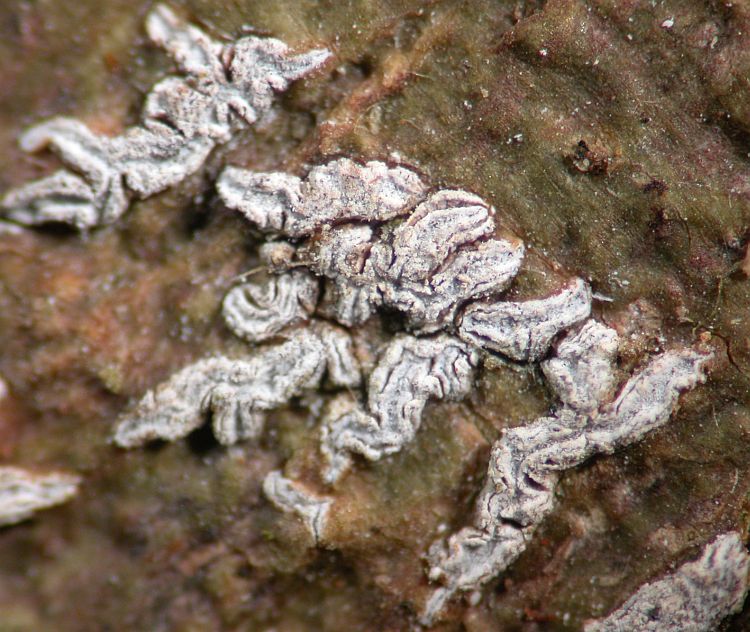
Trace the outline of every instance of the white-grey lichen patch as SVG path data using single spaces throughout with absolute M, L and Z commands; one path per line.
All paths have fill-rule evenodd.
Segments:
M 705 368 L 713 354 L 690 348 L 679 348 L 666 351 L 652 359 L 646 366 L 629 379 L 613 401 L 601 409 L 600 413 L 593 416 L 590 428 L 585 431 L 589 445 L 587 457 L 596 453 L 611 453 L 615 450 L 639 441 L 648 433 L 667 422 L 677 405 L 680 394 L 691 389 L 705 380 Z
M 37 511 L 61 504 L 71 499 L 77 492 L 80 481 L 79 477 L 69 474 L 57 472 L 34 472 L 23 468 L 12 466 L 0 466 L 0 525 L 4 526 L 20 522 L 30 517 Z
M 585 632 L 619 632 L 627 630 L 642 632 L 712 632 L 726 616 L 741 610 L 748 588 L 748 574 L 750 570 L 750 557 L 739 533 L 730 532 L 718 536 L 704 547 L 702 553 L 696 560 L 685 563 L 664 578 L 645 584 L 633 595 L 606 618 L 588 622 L 585 626 Z
M 556 344 L 553 356 L 541 362 L 541 367 L 547 382 L 551 389 L 565 405 L 582 412 L 594 410 L 600 403 L 609 400 L 616 383 L 614 367 L 618 349 L 618 335 L 614 330 L 590 318 L 579 329 L 572 329 Z
M 210 412 L 214 434 L 220 443 L 229 445 L 243 439 L 256 438 L 263 429 L 267 412 L 284 405 L 292 398 L 319 387 L 325 375 L 337 386 L 354 387 L 358 385 L 360 377 L 357 361 L 351 354 L 351 341 L 342 331 L 319 322 L 314 329 L 294 333 L 284 344 L 259 349 L 244 360 L 220 356 L 203 359 L 184 368 L 155 389 L 147 393 L 133 411 L 125 415 L 116 428 L 114 440 L 118 446 L 129 448 L 157 439 L 172 441 L 186 436 L 205 422 Z
M 387 345 L 367 383 L 367 404 L 364 408 L 353 404 L 350 410 L 336 412 L 336 416 L 323 423 L 321 449 L 327 463 L 323 476 L 327 482 L 335 482 L 350 465 L 352 452 L 371 460 L 376 460 L 400 450 L 413 439 L 421 423 L 423 410 L 428 400 L 459 400 L 467 395 L 473 383 L 474 371 L 479 359 L 477 352 L 456 338 L 444 334 L 436 337 L 420 338 L 402 334 Z
M 375 313 L 382 302 L 378 293 L 370 288 L 352 283 L 342 278 L 327 280 L 324 286 L 323 293 L 318 309 L 319 315 L 334 320 L 347 327 L 352 327 L 367 322 Z
M 455 190 L 443 190 L 430 195 L 406 220 L 391 231 L 383 231 L 371 248 L 370 258 L 359 276 L 338 270 L 345 277 L 355 282 L 362 281 L 375 288 L 385 304 L 404 313 L 413 329 L 428 332 L 452 326 L 457 314 L 468 301 L 487 296 L 496 296 L 504 291 L 518 272 L 524 255 L 522 242 L 495 238 L 494 209 L 471 193 Z M 319 271 L 326 276 L 335 271 L 329 265 Z
M 500 353 L 518 361 L 538 361 L 546 354 L 554 338 L 562 331 L 586 319 L 589 315 L 591 307 L 591 289 L 582 279 L 576 279 L 558 293 L 542 299 L 519 302 L 506 302 L 500 301 L 472 304 L 463 312 L 458 329 L 459 336 L 466 341 L 488 350 Z
M 390 167 L 384 163 L 374 161 L 361 165 L 345 158 L 312 168 L 305 181 L 286 173 L 259 173 L 227 166 L 217 182 L 217 190 L 227 206 L 239 211 L 263 232 L 295 238 L 307 237 L 323 227 L 329 227 L 344 221 L 383 222 L 408 213 L 425 195 L 427 188 L 418 175 L 404 167 Z
M 432 195 L 415 209 L 405 221 L 395 229 L 389 244 L 380 244 L 377 265 L 385 276 L 395 281 L 402 279 L 420 282 L 432 276 L 451 254 L 465 244 L 477 242 L 481 238 L 492 235 L 495 229 L 492 208 L 476 195 L 464 191 L 452 190 L 441 190 Z
M 495 238 L 494 209 L 475 194 L 459 190 L 440 190 L 430 194 L 419 176 L 403 167 L 391 167 L 375 161 L 360 165 L 346 158 L 313 168 L 304 180 L 282 173 L 256 173 L 231 167 L 225 169 L 216 187 L 226 205 L 238 210 L 262 231 L 293 239 L 306 238 L 289 265 L 303 265 L 327 280 L 320 312 L 349 327 L 365 321 L 381 305 L 404 313 L 410 329 L 424 333 L 452 328 L 457 314 L 469 301 L 501 294 L 519 271 L 525 250 L 521 241 Z
M 270 275 L 260 282 L 252 280 L 240 284 L 232 288 L 226 295 L 222 304 L 222 315 L 226 324 L 236 336 L 252 342 L 258 342 L 266 340 L 276 335 L 287 327 L 309 319 L 316 306 L 318 298 L 318 280 L 308 272 L 301 270 L 296 270 L 284 275 Z
M 458 591 L 475 590 L 508 567 L 523 551 L 529 538 L 554 506 L 554 492 L 561 471 L 577 466 L 595 454 L 608 453 L 641 440 L 647 433 L 665 423 L 676 407 L 680 393 L 692 388 L 704 379 L 704 368 L 711 355 L 688 348 L 667 351 L 656 357 L 627 381 L 613 401 L 593 407 L 584 399 L 585 410 L 564 407 L 553 416 L 541 418 L 530 424 L 506 430 L 493 447 L 485 486 L 477 501 L 475 526 L 467 527 L 450 537 L 447 542 L 438 541 L 429 549 L 430 577 L 445 584 L 434 592 L 424 611 L 423 620 L 429 624 L 439 615 L 447 599 Z M 579 359 L 587 357 L 597 363 L 602 359 L 593 351 L 580 348 L 576 354 Z M 585 336 L 588 344 L 597 344 L 598 336 Z M 567 384 L 562 383 L 561 397 L 570 392 Z
M 125 212 L 132 196 L 145 198 L 171 187 L 199 169 L 212 149 L 227 140 L 242 126 L 254 123 L 271 106 L 274 94 L 286 90 L 291 82 L 320 67 L 330 56 L 324 49 L 294 56 L 284 43 L 272 38 L 244 37 L 226 44 L 214 40 L 199 29 L 184 22 L 164 5 L 157 5 L 147 17 L 146 26 L 149 37 L 172 57 L 183 75 L 169 77 L 156 84 L 146 98 L 140 124 L 115 137 L 97 135 L 76 119 L 55 118 L 31 128 L 21 136 L 20 146 L 29 153 L 50 147 L 69 168 L 8 192 L 0 203 L 6 217 L 25 224 L 59 221 L 86 228 L 114 221 Z
M 608 453 L 637 441 L 670 418 L 681 392 L 701 382 L 708 354 L 692 349 L 675 349 L 658 356 L 625 382 L 616 397 L 618 337 L 613 330 L 590 318 L 592 295 L 587 282 L 575 278 L 550 296 L 526 301 L 503 301 L 503 294 L 520 270 L 526 249 L 519 239 L 498 236 L 493 207 L 474 194 L 456 189 L 430 190 L 421 178 L 407 168 L 340 159 L 312 169 L 305 178 L 282 173 L 254 173 L 229 166 L 216 184 L 221 198 L 274 240 L 260 248 L 268 277 L 263 281 L 246 282 L 231 290 L 224 301 L 224 319 L 235 334 L 256 343 L 278 335 L 291 337 L 284 345 L 257 349 L 247 360 L 208 359 L 189 367 L 143 401 L 148 413 L 123 422 L 117 435 L 120 445 L 132 445 L 156 436 L 173 439 L 188 433 L 212 408 L 216 435 L 226 444 L 259 433 L 265 411 L 319 385 L 326 374 L 332 384 L 359 389 L 340 392 L 324 403 L 321 427 L 322 479 L 333 485 L 350 467 L 355 454 L 373 461 L 398 452 L 416 436 L 428 400 L 460 400 L 469 393 L 483 352 L 498 353 L 517 362 L 538 363 L 561 408 L 531 424 L 507 430 L 493 446 L 487 481 L 477 503 L 475 522 L 443 542 L 436 542 L 429 552 L 430 579 L 441 583 L 426 606 L 423 619 L 427 624 L 439 616 L 446 601 L 459 591 L 475 591 L 515 560 L 554 505 L 554 491 L 562 471 L 580 464 L 596 453 Z M 272 472 L 263 487 L 268 498 L 277 508 L 300 517 L 316 543 L 323 541 L 326 515 L 334 499 L 312 491 L 303 483 Z M 321 315 L 352 329 L 382 309 L 399 312 L 409 333 L 399 333 L 383 346 L 361 392 L 352 332 L 321 324 Z
M 323 541 L 329 509 L 332 503 L 331 499 L 324 496 L 320 496 L 312 492 L 301 484 L 286 477 L 279 471 L 271 471 L 264 480 L 263 489 L 265 495 L 278 510 L 298 516 L 310 534 L 315 544 L 319 544 Z

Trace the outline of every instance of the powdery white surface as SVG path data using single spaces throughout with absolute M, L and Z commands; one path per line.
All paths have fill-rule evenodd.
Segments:
M 750 558 L 740 533 L 730 532 L 718 536 L 704 547 L 702 553 L 696 560 L 687 562 L 662 579 L 644 584 L 627 601 L 605 618 L 588 622 L 585 626 L 585 632 L 621 632 L 627 630 L 642 632 L 712 632 L 725 617 L 740 610 L 746 597 L 750 567 Z
M 320 544 L 324 537 L 328 512 L 332 503 L 331 499 L 315 494 L 298 482 L 285 477 L 281 472 L 276 470 L 269 473 L 264 480 L 263 489 L 265 495 L 278 510 L 297 516 L 301 520 L 316 544 Z
M 367 406 L 352 405 L 347 411 L 337 410 L 335 415 L 323 423 L 321 450 L 327 462 L 323 475 L 326 481 L 334 482 L 351 466 L 351 453 L 357 453 L 373 461 L 399 451 L 413 439 L 421 424 L 423 410 L 428 400 L 455 400 L 463 398 L 470 390 L 478 360 L 478 354 L 456 338 L 445 335 L 429 338 L 417 338 L 402 334 L 387 345 L 367 383 Z
M 80 480 L 78 476 L 57 472 L 35 472 L 13 466 L 0 466 L 0 525 L 10 525 L 23 521 L 30 517 L 36 512 L 68 501 L 77 493 Z
M 318 280 L 307 271 L 297 270 L 281 275 L 271 275 L 261 282 L 251 280 L 233 287 L 226 295 L 222 304 L 222 316 L 229 329 L 237 336 L 251 342 L 259 342 L 264 341 L 276 335 L 288 326 L 308 320 L 315 308 L 318 297 Z
M 227 166 L 217 181 L 217 190 L 227 206 L 239 211 L 262 231 L 294 238 L 310 236 L 319 229 L 344 221 L 383 222 L 408 213 L 424 196 L 427 188 L 418 175 L 404 167 L 389 167 L 384 163 L 374 161 L 361 165 L 345 157 L 319 166 L 313 167 L 305 180 L 285 173 L 259 173 Z
M 616 383 L 614 367 L 618 349 L 618 335 L 614 330 L 590 318 L 579 328 L 568 331 L 555 346 L 554 355 L 540 364 L 549 387 L 556 394 L 563 404 L 579 411 L 591 411 L 610 398 Z
M 505 290 L 518 272 L 526 249 L 520 241 L 495 238 L 494 209 L 475 194 L 459 190 L 441 190 L 428 194 L 427 188 L 414 172 L 375 161 L 360 165 L 346 158 L 313 168 L 304 180 L 281 173 L 256 173 L 231 167 L 225 169 L 216 187 L 226 205 L 238 210 L 263 231 L 289 238 L 308 238 L 300 247 L 293 265 L 303 265 L 327 280 L 320 312 L 349 327 L 364 322 L 380 305 L 398 310 L 407 317 L 409 328 L 424 334 L 452 327 L 457 314 L 467 301 L 498 294 Z M 405 218 L 401 223 L 391 221 L 396 218 Z
M 693 388 L 704 379 L 704 368 L 711 355 L 692 349 L 674 349 L 653 358 L 644 368 L 629 379 L 613 401 L 600 407 L 599 412 L 584 413 L 563 407 L 555 416 L 541 418 L 530 424 L 506 430 L 493 447 L 485 486 L 477 501 L 475 526 L 467 527 L 450 537 L 447 542 L 437 541 L 429 551 L 430 578 L 445 584 L 433 593 L 423 612 L 423 621 L 429 624 L 439 616 L 447 600 L 459 591 L 475 590 L 507 568 L 524 551 L 529 538 L 554 506 L 554 493 L 561 471 L 577 466 L 595 454 L 608 453 L 641 440 L 647 433 L 665 423 L 676 408 L 680 393 Z
M 286 90 L 291 82 L 320 67 L 331 56 L 325 49 L 294 56 L 284 43 L 272 38 L 244 37 L 226 44 L 214 40 L 198 28 L 184 22 L 165 5 L 157 5 L 146 18 L 146 29 L 151 40 L 174 59 L 182 75 L 168 77 L 156 84 L 146 97 L 140 124 L 115 137 L 97 135 L 76 119 L 58 117 L 34 126 L 20 137 L 22 150 L 32 153 L 50 147 L 69 168 L 8 192 L 0 203 L 6 217 L 25 224 L 37 224 L 52 221 L 68 223 L 84 229 L 114 221 L 127 210 L 132 196 L 145 198 L 171 187 L 198 170 L 214 147 L 229 140 L 241 126 L 252 124 L 271 107 L 274 94 Z
M 591 307 L 591 289 L 582 279 L 576 279 L 558 293 L 542 299 L 519 302 L 508 302 L 500 301 L 471 304 L 464 310 L 458 329 L 459 337 L 484 349 L 500 353 L 518 361 L 538 361 L 546 354 L 556 334 L 588 318 Z
M 283 344 L 259 349 L 246 359 L 232 359 L 222 356 L 206 358 L 184 368 L 155 389 L 146 394 L 134 411 L 125 414 L 115 430 L 114 442 L 121 447 L 134 447 L 156 439 L 172 441 L 186 436 L 205 422 L 210 411 L 214 434 L 219 442 L 228 445 L 247 438 L 256 438 L 263 429 L 266 412 L 287 404 L 291 398 L 318 388 L 326 371 L 330 379 L 340 386 L 353 387 L 359 384 L 360 376 L 357 361 L 351 356 L 351 340 L 339 329 L 320 323 L 315 329 L 295 333 Z

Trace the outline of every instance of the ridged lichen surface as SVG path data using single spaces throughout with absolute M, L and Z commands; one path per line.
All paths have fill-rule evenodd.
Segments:
M 526 245 L 526 259 L 506 298 L 522 302 L 548 296 L 574 276 L 585 280 L 594 292 L 593 317 L 618 331 L 617 381 L 642 370 L 651 356 L 699 341 L 714 353 L 706 383 L 683 395 L 676 415 L 640 442 L 562 472 L 553 506 L 519 558 L 492 582 L 451 602 L 435 630 L 574 631 L 613 612 L 635 594 L 697 558 L 720 533 L 747 533 L 750 484 L 750 257 L 750 6 L 745 2 L 618 0 L 285 0 L 179 0 L 169 6 L 221 42 L 249 34 L 279 38 L 296 52 L 328 48 L 334 55 L 322 70 L 295 83 L 254 126 L 240 130 L 176 187 L 132 205 L 118 223 L 83 234 L 64 227 L 4 228 L 0 235 L 0 372 L 10 392 L 0 400 L 1 462 L 77 475 L 78 493 L 70 502 L 0 531 L 0 628 L 11 630 L 410 630 L 435 587 L 427 581 L 429 546 L 468 526 L 486 475 L 491 446 L 505 431 L 548 415 L 557 404 L 539 369 L 499 359 L 482 367 L 464 401 L 427 403 L 415 439 L 399 452 L 376 462 L 358 461 L 339 483 L 328 516 L 325 547 L 316 547 L 304 525 L 276 509 L 263 495 L 263 480 L 275 469 L 298 481 L 317 481 L 320 404 L 314 391 L 269 414 L 261 437 L 225 448 L 204 425 L 184 440 L 125 452 L 111 442 L 115 421 L 147 391 L 184 367 L 212 355 L 240 359 L 249 349 L 221 320 L 221 301 L 240 275 L 259 266 L 260 234 L 220 200 L 214 184 L 226 165 L 304 177 L 313 167 L 341 157 L 408 166 L 436 188 L 468 190 L 494 206 L 498 234 L 514 235 Z M 151 1 L 5 1 L 0 8 L 0 194 L 59 169 L 54 154 L 25 155 L 16 140 L 30 125 L 54 116 L 76 117 L 97 133 L 115 136 L 138 122 L 146 93 L 175 68 L 146 35 L 144 23 Z M 386 344 L 404 323 L 387 313 L 363 325 L 357 335 L 371 345 Z M 736 632 L 750 626 L 750 607 L 721 624 Z

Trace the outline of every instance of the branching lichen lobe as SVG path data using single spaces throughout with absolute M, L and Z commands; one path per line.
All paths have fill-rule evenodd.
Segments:
M 334 483 L 351 465 L 350 453 L 357 453 L 373 461 L 398 451 L 411 441 L 419 428 L 424 407 L 429 399 L 446 400 L 462 399 L 470 391 L 479 354 L 447 334 L 423 339 L 403 335 L 395 338 L 383 351 L 367 385 L 367 406 L 353 408 L 323 423 L 321 449 L 327 463 L 323 476 L 327 482 Z
M 272 38 L 243 37 L 234 42 L 222 44 L 195 27 L 184 22 L 164 5 L 157 5 L 146 19 L 146 29 L 151 40 L 171 56 L 184 76 L 169 77 L 156 84 L 146 98 L 140 124 L 115 137 L 99 136 L 75 119 L 58 117 L 36 125 L 21 135 L 20 144 L 24 151 L 36 152 L 49 146 L 70 168 L 8 192 L 0 201 L 5 217 L 28 225 L 55 221 L 68 223 L 84 229 L 113 222 L 127 210 L 131 197 L 146 198 L 173 186 L 199 169 L 215 146 L 227 142 L 239 128 L 254 123 L 272 104 L 274 93 L 286 90 L 291 82 L 320 67 L 329 57 L 328 51 L 316 50 L 294 57 L 283 42 Z
M 226 324 L 236 336 L 254 342 L 265 341 L 289 326 L 309 319 L 315 308 L 318 297 L 318 283 L 316 278 L 308 273 L 300 270 L 284 275 L 272 275 L 262 283 L 252 282 L 242 283 L 232 288 L 225 296 L 222 306 L 222 314 Z
M 349 340 L 341 330 L 325 323 L 317 323 L 313 329 L 292 334 L 284 344 L 263 348 L 247 359 L 231 359 L 224 356 L 209 357 L 188 366 L 172 376 L 169 380 L 145 395 L 134 411 L 127 413 L 117 427 L 114 442 L 121 447 L 134 447 L 156 439 L 172 441 L 184 437 L 204 423 L 207 413 L 211 411 L 214 434 L 221 443 L 229 445 L 243 439 L 257 438 L 264 426 L 266 412 L 287 404 L 291 398 L 318 388 L 325 374 L 338 386 L 356 387 L 360 379 L 357 361 L 350 354 Z
M 547 370 L 567 379 L 552 380 L 551 385 L 561 387 L 559 394 L 564 406 L 552 416 L 541 418 L 528 425 L 507 430 L 493 446 L 485 487 L 477 501 L 475 526 L 464 528 L 445 542 L 437 541 L 429 552 L 430 578 L 444 582 L 445 586 L 437 589 L 425 607 L 423 622 L 430 624 L 439 616 L 447 599 L 457 592 L 475 590 L 509 566 L 527 546 L 528 539 L 554 507 L 554 493 L 561 471 L 577 466 L 595 454 L 608 454 L 640 440 L 649 432 L 665 423 L 675 409 L 680 393 L 694 387 L 704 379 L 705 366 L 712 356 L 708 351 L 693 349 L 669 350 L 653 359 L 625 383 L 617 396 L 609 404 L 603 398 L 592 407 L 589 394 L 583 398 L 573 398 L 601 362 L 601 339 L 612 341 L 612 333 L 601 330 L 599 336 L 577 334 L 557 348 L 566 355 L 594 360 L 593 366 L 579 365 L 571 372 L 572 365 L 548 363 Z M 607 391 L 594 381 L 595 391 L 604 396 Z M 587 324 L 581 331 L 590 333 L 594 326 Z M 570 404 L 583 402 L 584 408 L 578 410 Z M 577 349 L 570 349 L 577 343 L 586 345 Z

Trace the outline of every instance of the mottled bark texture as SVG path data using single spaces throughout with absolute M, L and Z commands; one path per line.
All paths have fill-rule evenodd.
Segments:
M 258 266 L 261 240 L 246 221 L 220 203 L 213 185 L 225 165 L 304 176 L 311 167 L 339 157 L 398 162 L 417 170 L 433 187 L 469 190 L 495 207 L 496 237 L 519 237 L 526 245 L 525 263 L 506 300 L 527 301 L 549 295 L 574 276 L 591 283 L 595 317 L 618 332 L 617 381 L 641 369 L 650 356 L 700 340 L 714 351 L 707 383 L 682 396 L 677 414 L 641 442 L 563 472 L 556 489 L 555 505 L 515 563 L 479 591 L 453 601 L 435 630 L 573 631 L 618 609 L 640 590 L 699 558 L 720 533 L 747 533 L 750 483 L 750 289 L 747 244 L 750 231 L 750 7 L 745 1 L 673 0 L 451 0 L 251 1 L 179 0 L 170 5 L 222 43 L 248 32 L 276 37 L 296 52 L 328 48 L 335 55 L 320 74 L 299 81 L 259 120 L 210 153 L 202 167 L 163 194 L 135 202 L 119 222 L 86 235 L 54 227 L 0 233 L 0 372 L 11 390 L 0 402 L 0 455 L 5 463 L 80 476 L 79 493 L 72 501 L 0 532 L 0 608 L 4 630 L 409 630 L 432 591 L 424 556 L 432 543 L 470 525 L 476 498 L 483 490 L 491 445 L 504 430 L 528 424 L 558 406 L 539 373 L 505 361 L 484 364 L 466 401 L 427 403 L 415 440 L 392 457 L 360 463 L 338 482 L 327 512 L 326 549 L 314 548 L 306 526 L 268 503 L 261 490 L 268 473 L 284 467 L 285 477 L 318 487 L 320 405 L 315 390 L 268 414 L 260 441 L 221 447 L 204 425 L 183 441 L 126 452 L 110 443 L 114 420 L 149 389 L 203 356 L 243 357 L 248 348 L 221 322 L 221 301 L 239 275 Z M 115 135 L 138 123 L 146 93 L 176 68 L 147 39 L 143 24 L 151 2 L 118 0 L 69 2 L 6 0 L 0 10 L 0 193 L 55 172 L 60 164 L 52 154 L 24 155 L 16 140 L 28 126 L 55 115 L 78 118 L 95 133 Z M 404 328 L 398 318 L 383 314 L 367 322 L 355 335 L 355 350 L 365 373 L 372 371 L 376 348 Z M 748 629 L 750 608 L 721 623 L 725 631 Z

